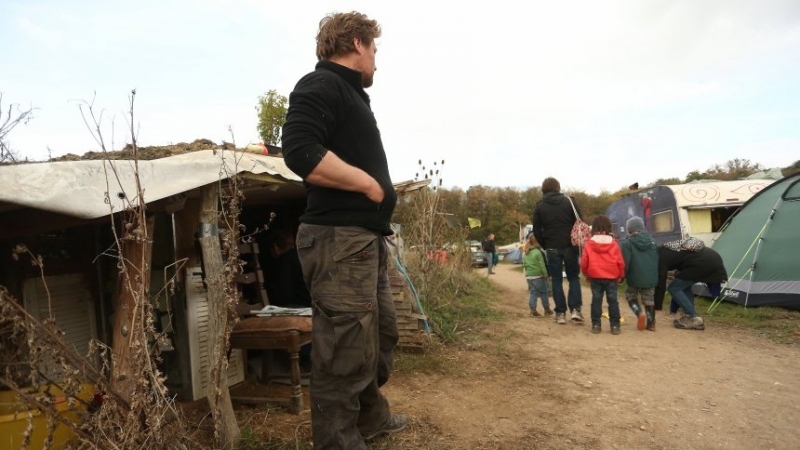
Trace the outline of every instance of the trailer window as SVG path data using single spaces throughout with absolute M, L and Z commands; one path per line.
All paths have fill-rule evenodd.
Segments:
M 734 207 L 728 207 L 716 208 L 711 211 L 711 232 L 719 232 L 722 227 L 740 208 L 738 205 Z
M 707 233 L 712 232 L 712 210 L 704 209 L 691 209 L 687 211 L 688 213 L 689 225 L 692 233 Z
M 674 229 L 674 220 L 672 211 L 668 210 L 668 211 L 659 212 L 652 215 L 653 231 L 655 233 L 668 232 L 672 232 Z

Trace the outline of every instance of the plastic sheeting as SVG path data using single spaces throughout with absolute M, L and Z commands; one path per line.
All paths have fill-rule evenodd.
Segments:
M 131 204 L 138 204 L 135 186 L 135 162 L 131 160 L 82 160 L 78 161 L 35 163 L 0 166 L 0 208 L 8 210 L 10 205 L 54 212 L 85 219 L 93 219 L 123 210 Z M 283 158 L 222 150 L 203 150 L 154 160 L 138 161 L 138 174 L 146 202 L 152 202 L 191 190 L 241 173 L 266 174 L 279 177 L 289 182 L 301 182 L 300 178 L 287 168 Z

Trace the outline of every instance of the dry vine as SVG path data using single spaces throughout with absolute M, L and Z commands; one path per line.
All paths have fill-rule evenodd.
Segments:
M 111 227 L 115 241 L 118 275 L 118 308 L 115 314 L 116 327 L 114 348 L 94 340 L 90 345 L 90 355 L 82 356 L 64 344 L 61 333 L 52 317 L 40 322 L 30 314 L 1 286 L 0 312 L 3 318 L 0 336 L 6 352 L 6 341 L 24 364 L 7 367 L 0 381 L 5 386 L 17 392 L 20 399 L 27 407 L 41 411 L 48 423 L 45 447 L 49 448 L 56 425 L 60 423 L 72 430 L 77 439 L 70 444 L 75 448 L 128 449 L 154 448 L 175 449 L 202 448 L 206 446 L 192 442 L 175 402 L 168 394 L 163 373 L 159 369 L 159 344 L 167 338 L 155 328 L 153 311 L 155 306 L 149 292 L 150 282 L 149 248 L 152 243 L 142 188 L 138 176 L 138 162 L 136 158 L 136 135 L 133 128 L 135 91 L 131 91 L 129 121 L 132 142 L 134 193 L 125 192 L 118 169 L 109 159 L 104 160 L 107 181 L 106 202 L 110 206 Z M 81 111 L 88 128 L 104 153 L 106 148 L 101 131 L 102 114 L 96 116 L 92 104 L 83 103 Z M 57 396 L 49 389 L 40 392 L 42 386 L 57 386 L 62 392 L 57 395 L 67 397 L 72 415 L 62 415 L 53 407 Z M 110 195 L 112 185 L 120 191 L 119 197 L 126 205 L 124 211 L 114 211 Z M 38 266 L 44 281 L 43 261 L 23 247 L 17 247 L 16 256 L 27 253 L 33 264 Z M 96 393 L 89 401 L 80 401 L 79 394 L 87 382 Z M 48 361 L 56 361 L 56 374 L 44 374 L 39 369 Z M 24 446 L 28 443 L 34 427 L 29 417 Z M 101 361 L 99 370 L 92 363 L 92 359 Z M 117 332 L 126 339 L 117 343 Z
M 118 277 L 112 347 L 97 341 L 90 342 L 90 355 L 80 355 L 66 345 L 53 317 L 38 321 L 0 285 L 0 354 L 4 361 L 16 360 L 22 363 L 5 365 L 0 381 L 7 388 L 15 391 L 27 408 L 40 411 L 47 420 L 46 445 L 52 443 L 54 431 L 60 424 L 70 429 L 77 438 L 70 444 L 75 448 L 128 449 L 151 448 L 179 449 L 194 448 L 231 448 L 237 446 L 240 435 L 226 385 L 230 334 L 238 318 L 235 307 L 239 300 L 235 280 L 242 271 L 243 262 L 239 258 L 239 242 L 250 242 L 254 234 L 269 229 L 269 222 L 248 235 L 239 222 L 243 195 L 237 171 L 242 154 L 221 150 L 220 181 L 213 186 L 214 198 L 202 221 L 220 229 L 210 240 L 217 246 L 217 257 L 221 256 L 220 265 L 205 267 L 210 313 L 209 331 L 209 404 L 214 423 L 215 443 L 197 442 L 165 385 L 165 376 L 159 369 L 159 346 L 168 339 L 154 324 L 155 301 L 164 291 L 150 297 L 150 249 L 152 245 L 152 218 L 147 215 L 144 193 L 139 177 L 137 136 L 134 127 L 134 90 L 129 98 L 128 130 L 131 138 L 132 168 L 122 167 L 107 157 L 103 159 L 106 183 L 105 201 L 109 206 L 114 244 L 99 256 L 116 258 Z M 103 113 L 96 114 L 93 103 L 82 102 L 79 107 L 86 126 L 105 156 L 108 156 L 102 130 Z M 40 270 L 41 280 L 45 281 L 43 260 L 23 246 L 15 248 L 15 258 L 27 257 Z M 67 397 L 72 416 L 61 414 L 53 406 L 58 396 Z M 39 368 L 52 361 L 57 363 L 57 373 L 42 373 Z M 34 427 L 30 418 L 24 444 L 29 443 Z M 97 394 L 85 400 L 83 393 L 89 384 Z M 134 188 L 127 193 L 123 181 L 126 177 L 133 180 Z M 164 289 L 172 290 L 175 280 L 167 276 Z M 123 209 L 115 211 L 116 198 L 122 201 Z M 54 385 L 61 391 L 41 388 Z M 100 361 L 99 368 L 90 361 Z M 112 192 L 118 192 L 112 202 Z

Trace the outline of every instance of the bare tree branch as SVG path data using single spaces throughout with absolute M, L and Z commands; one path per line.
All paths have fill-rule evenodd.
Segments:
M 18 125 L 27 125 L 33 117 L 34 108 L 30 107 L 27 110 L 21 109 L 19 103 L 10 103 L 4 115 L 3 98 L 3 93 L 0 91 L 0 162 L 10 162 L 14 163 L 18 162 L 19 156 L 16 152 L 11 149 L 7 141 L 8 134 Z

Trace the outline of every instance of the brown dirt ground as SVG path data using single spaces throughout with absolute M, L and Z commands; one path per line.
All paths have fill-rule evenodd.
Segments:
M 583 294 L 587 324 L 556 325 L 551 319 L 528 318 L 527 287 L 523 276 L 514 266 L 501 264 L 491 279 L 501 294 L 497 307 L 506 313 L 506 319 L 476 332 L 478 336 L 464 344 L 441 349 L 449 373 L 396 373 L 384 389 L 394 411 L 407 413 L 411 426 L 405 431 L 371 444 L 374 449 L 717 449 L 800 449 L 800 392 L 800 347 L 775 344 L 746 331 L 725 328 L 708 319 L 706 331 L 686 331 L 673 328 L 664 315 L 658 315 L 658 332 L 636 331 L 634 317 L 627 304 L 620 307 L 625 320 L 620 336 L 611 336 L 606 318 L 602 335 L 589 333 L 588 314 L 590 295 L 584 286 Z M 263 424 L 265 434 L 274 436 L 276 432 L 301 444 L 309 442 L 309 411 L 295 417 L 274 409 L 263 412 L 239 408 L 240 420 Z

